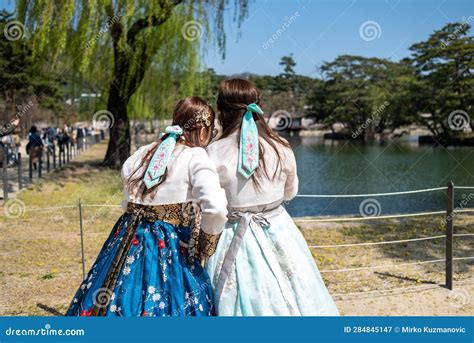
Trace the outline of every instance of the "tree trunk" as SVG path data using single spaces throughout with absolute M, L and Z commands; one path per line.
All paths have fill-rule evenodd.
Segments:
M 112 121 L 109 126 L 110 136 L 107 151 L 103 163 L 103 165 L 113 168 L 119 169 L 124 163 L 130 154 L 131 141 L 130 136 L 130 124 L 127 109 L 130 94 L 124 92 L 123 84 L 127 77 L 129 69 L 129 62 L 125 54 L 119 49 L 119 42 L 123 34 L 123 29 L 121 21 L 113 22 L 111 33 L 113 41 L 114 55 L 114 68 L 112 78 L 109 89 L 107 109 L 112 116 Z
M 152 53 L 148 51 L 146 44 L 136 45 L 135 37 L 139 32 L 152 26 L 158 26 L 164 23 L 171 15 L 173 8 L 178 5 L 182 1 L 173 1 L 164 11 L 163 15 L 159 16 L 154 16 L 138 19 L 126 34 L 120 21 L 115 21 L 112 26 L 111 35 L 113 40 L 114 54 L 114 69 L 112 81 L 109 90 L 109 95 L 107 109 L 113 116 L 114 122 L 110 129 L 110 138 L 106 155 L 103 164 L 113 168 L 120 168 L 130 155 L 131 145 L 131 141 L 130 122 L 128 117 L 127 108 L 130 98 L 136 91 L 140 85 L 151 62 Z M 123 37 L 126 37 L 126 43 L 134 53 L 135 57 L 132 57 L 121 48 L 119 43 Z M 135 70 L 133 75 L 129 75 L 129 67 L 132 62 L 131 58 L 139 57 L 139 68 Z
M 128 100 L 124 97 L 116 83 L 122 78 L 114 78 L 114 82 L 111 83 L 109 94 L 107 109 L 113 116 L 113 124 L 110 128 L 110 138 L 105 158 L 103 162 L 103 165 L 114 168 L 120 168 L 129 156 L 131 144 L 130 125 L 127 109 Z

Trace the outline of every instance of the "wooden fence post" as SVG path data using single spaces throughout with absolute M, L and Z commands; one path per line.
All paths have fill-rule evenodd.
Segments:
M 56 149 L 54 145 L 53 148 L 52 154 L 53 158 L 53 169 L 56 169 Z
M 8 200 L 8 177 L 7 172 L 8 162 L 7 149 L 5 145 L 2 145 L 3 153 L 2 171 L 3 179 L 3 198 L 4 202 Z
M 41 153 L 39 157 L 38 168 L 38 177 L 41 178 L 42 176 L 42 164 L 43 160 L 42 159 L 43 155 L 43 151 L 41 151 Z
M 21 153 L 18 153 L 18 180 L 19 190 L 21 190 L 23 185 L 22 182 L 22 158 Z
M 50 153 L 51 151 L 49 147 L 48 146 L 47 153 L 47 173 L 51 172 L 50 171 Z
M 65 143 L 66 149 L 66 160 L 68 164 L 70 161 L 70 153 L 69 142 L 67 142 Z
M 80 229 L 81 245 L 81 252 L 82 262 L 82 266 L 83 280 L 85 277 L 85 263 L 84 248 L 83 229 L 83 224 L 82 207 L 82 203 L 80 198 L 78 206 L 79 208 L 80 225 Z
M 454 211 L 453 213 L 454 205 L 454 184 L 450 181 L 447 185 L 447 197 L 446 220 L 446 262 L 446 287 L 451 290 L 453 289 L 453 231 Z
M 29 152 L 29 178 L 30 182 L 32 181 L 33 177 L 33 166 L 31 152 L 32 154 L 32 149 L 30 149 Z

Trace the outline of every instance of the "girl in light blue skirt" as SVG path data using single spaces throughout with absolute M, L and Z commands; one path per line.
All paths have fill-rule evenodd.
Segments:
M 315 315 L 328 316 L 338 315 L 338 311 L 322 279 L 304 238 L 289 215 L 281 205 L 283 201 L 291 200 L 297 193 L 298 181 L 294 155 L 287 141 L 272 132 L 264 120 L 262 111 L 258 105 L 259 95 L 255 87 L 249 82 L 239 79 L 229 79 L 220 84 L 218 98 L 219 121 L 222 127 L 222 136 L 208 147 L 208 154 L 216 166 L 221 186 L 225 190 L 228 203 L 229 217 L 219 241 L 216 253 L 208 259 L 206 267 L 213 283 L 217 314 L 223 316 L 311 316 Z

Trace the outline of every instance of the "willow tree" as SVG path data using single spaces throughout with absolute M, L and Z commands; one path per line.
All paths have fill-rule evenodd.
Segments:
M 17 0 L 18 19 L 23 23 L 32 45 L 34 56 L 48 61 L 53 69 L 61 73 L 71 72 L 80 78 L 97 85 L 97 88 L 107 96 L 107 110 L 112 114 L 113 124 L 110 128 L 110 139 L 104 162 L 107 166 L 119 167 L 130 154 L 130 124 L 128 108 L 132 98 L 138 91 L 143 99 L 147 93 L 158 90 L 164 92 L 171 73 L 179 73 L 187 76 L 180 85 L 191 90 L 200 80 L 189 76 L 198 71 L 203 45 L 215 42 L 224 57 L 225 38 L 224 29 L 224 12 L 228 4 L 233 2 L 234 20 L 240 24 L 247 14 L 248 0 L 93 0 Z M 142 81 L 149 78 L 146 71 L 154 67 L 154 77 L 150 82 L 151 87 L 143 87 Z M 212 34 L 202 34 L 212 30 Z

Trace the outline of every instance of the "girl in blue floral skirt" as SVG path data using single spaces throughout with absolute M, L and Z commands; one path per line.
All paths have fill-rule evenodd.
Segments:
M 212 108 L 199 97 L 187 97 L 177 103 L 173 115 L 173 126 L 167 127 L 160 141 L 142 147 L 125 162 L 122 171 L 125 199 L 125 212 L 116 223 L 91 269 L 79 288 L 67 312 L 68 316 L 204 316 L 214 314 L 212 286 L 208 275 L 201 265 L 201 260 L 211 255 L 215 249 L 219 235 L 223 229 L 227 213 L 225 192 L 220 187 L 216 170 L 203 147 L 207 146 L 212 138 L 215 114 Z

